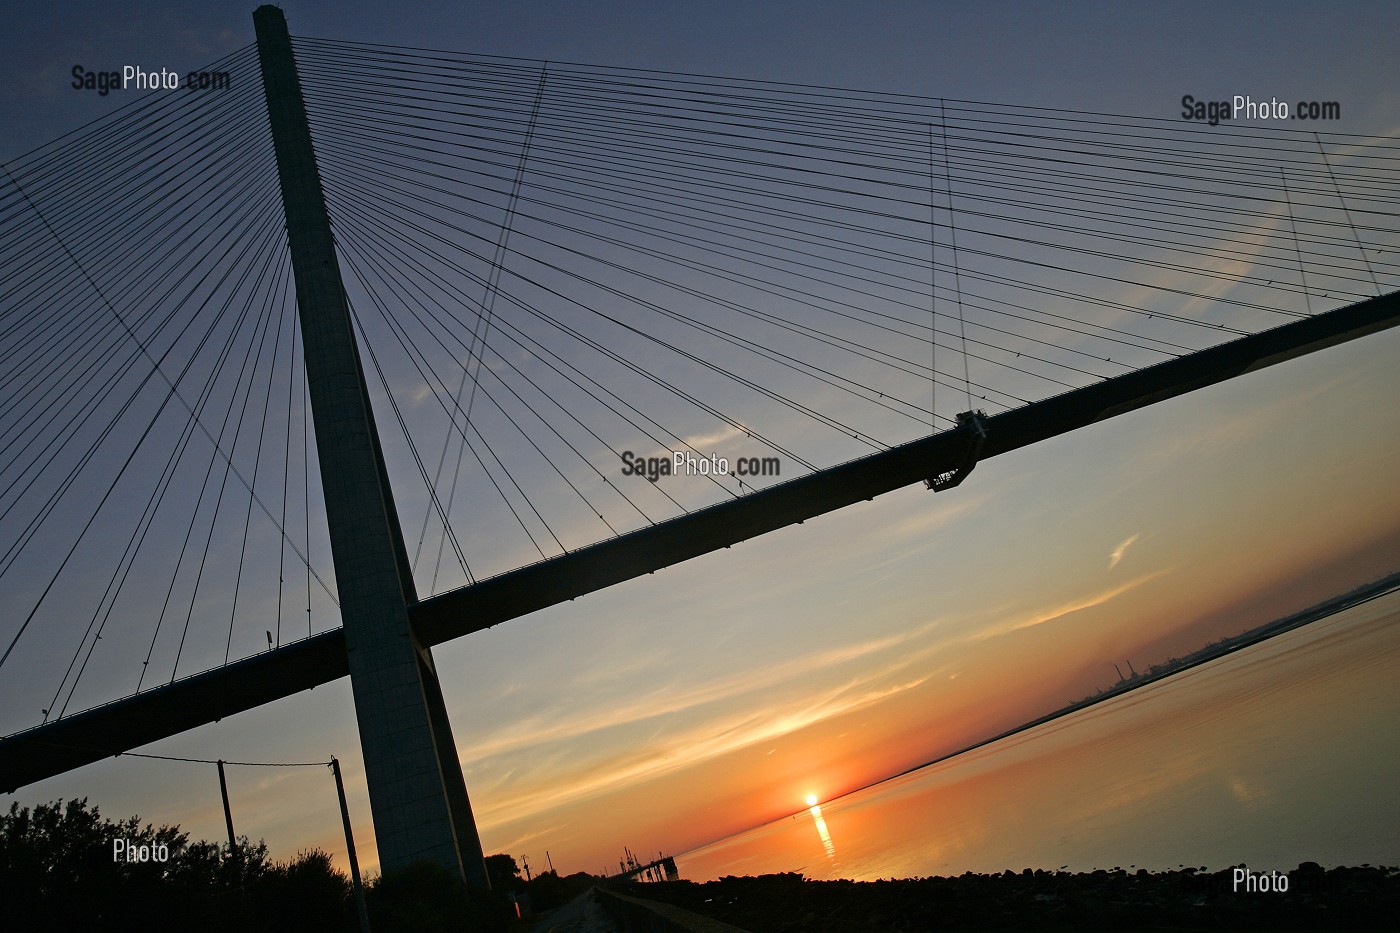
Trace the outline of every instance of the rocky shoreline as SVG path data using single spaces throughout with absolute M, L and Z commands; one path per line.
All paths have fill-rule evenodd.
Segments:
M 1079 873 L 1039 870 L 868 882 L 807 880 L 795 873 L 727 878 L 704 883 L 684 881 L 627 885 L 621 889 L 636 897 L 671 904 L 755 933 L 917 933 L 940 930 L 1026 930 L 1030 931 L 1113 930 L 1391 930 L 1400 912 L 1400 868 L 1367 866 L 1326 869 L 1310 861 L 1287 873 L 1251 873 L 1243 866 L 1212 872 L 1192 867 L 1163 872 L 1107 870 Z

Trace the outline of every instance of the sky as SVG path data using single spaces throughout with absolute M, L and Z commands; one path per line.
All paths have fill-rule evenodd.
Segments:
M 1400 569 L 1400 490 L 1392 480 L 1400 437 L 1398 334 L 1384 332 L 992 459 L 948 495 L 911 487 L 443 645 L 434 651 L 484 846 L 567 872 L 600 870 L 623 850 L 679 852 L 865 785 L 1112 684 L 1114 660 L 1146 666 Z M 1391 4 L 1294 4 L 576 3 L 384 4 L 289 2 L 283 8 L 296 35 L 1168 118 L 1178 116 L 1182 94 L 1211 99 L 1234 95 L 1341 101 L 1344 117 L 1327 130 L 1395 136 L 1400 132 L 1400 84 L 1388 38 L 1400 32 L 1400 11 Z M 12 11 L 0 58 L 0 158 L 8 160 L 112 109 L 114 101 L 68 87 L 71 66 L 143 61 L 193 69 L 251 41 L 251 7 L 82 2 Z M 339 681 L 143 748 L 152 755 L 271 762 L 343 761 L 362 864 L 377 866 L 348 680 Z M 221 838 L 222 812 L 214 766 L 124 757 L 45 781 L 12 795 L 23 805 L 85 795 L 108 815 L 179 824 L 199 837 Z M 279 859 L 314 846 L 344 853 L 333 784 L 326 768 L 231 768 L 232 811 L 238 832 L 265 838 Z

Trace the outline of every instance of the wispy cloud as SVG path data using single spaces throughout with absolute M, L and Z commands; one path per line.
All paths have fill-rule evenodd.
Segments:
M 707 682 L 617 698 L 608 706 L 581 704 L 568 711 L 554 710 L 514 721 L 468 745 L 458 745 L 463 760 L 478 761 L 497 755 L 566 740 L 573 740 L 592 733 L 678 713 L 769 689 L 885 651 L 923 637 L 939 625 L 936 620 L 912 629 L 806 654 L 779 664 L 758 666 Z
M 1363 372 L 1346 371 L 1324 381 L 1311 381 L 1291 391 L 1280 393 L 1266 404 L 1250 406 L 1231 415 L 1227 414 L 1208 423 L 1194 426 L 1191 431 L 1163 433 L 1144 446 L 1139 457 L 1144 466 L 1141 470 L 1127 471 L 1131 483 L 1142 482 L 1142 477 L 1155 475 L 1154 470 L 1168 469 L 1182 461 L 1197 461 L 1276 433 L 1280 427 L 1295 421 L 1303 409 L 1330 394 L 1352 390 L 1367 375 Z
M 1114 548 L 1109 557 L 1108 569 L 1113 569 L 1119 564 L 1129 548 L 1139 540 L 1141 536 L 1140 533 L 1133 535 L 1121 542 Z
M 1048 623 L 1087 609 L 1103 605 L 1132 590 L 1154 579 L 1169 573 L 1169 569 L 1162 569 L 1136 578 L 1119 586 L 1081 597 L 1037 611 L 1013 621 L 1007 621 L 984 630 L 970 637 L 974 641 L 980 641 Z
M 743 428 L 727 424 L 714 431 L 681 437 L 678 444 L 669 446 L 652 448 L 646 452 L 639 452 L 638 447 L 643 446 L 639 441 L 631 449 L 644 459 L 651 457 L 670 458 L 677 450 L 693 450 L 705 455 L 718 452 L 727 444 L 737 438 L 746 436 L 746 432 Z
M 503 796 L 499 803 L 488 802 L 476 811 L 483 827 L 491 828 L 548 811 L 558 805 L 646 781 L 755 744 L 767 742 L 831 718 L 860 710 L 926 683 L 936 672 L 898 683 L 880 683 L 884 673 L 849 680 L 814 697 L 796 697 L 760 713 L 744 710 L 703 720 L 645 749 L 631 749 L 605 758 L 589 768 L 569 774 L 554 773 L 550 781 Z
M 718 430 L 708 433 L 690 436 L 684 439 L 686 444 L 695 449 L 704 451 L 716 447 L 733 439 L 745 435 L 745 431 L 739 427 L 732 425 L 726 425 Z

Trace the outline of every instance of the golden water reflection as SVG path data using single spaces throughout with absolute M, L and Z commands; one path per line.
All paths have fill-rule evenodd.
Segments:
M 819 805 L 814 804 L 809 809 L 826 854 L 828 860 L 835 860 L 835 847 Z
M 691 879 L 799 870 L 813 879 L 842 877 L 860 880 L 1060 867 L 1176 869 L 1181 863 L 1217 867 L 1243 863 L 1287 871 L 1306 859 L 1325 864 L 1393 863 L 1395 838 L 1400 838 L 1400 809 L 1375 804 L 1374 789 L 1400 783 L 1400 677 L 1400 593 L 1396 593 L 976 751 L 810 809 L 822 850 L 800 818 L 780 820 L 684 854 L 681 869 Z M 844 841 L 838 863 L 831 829 Z

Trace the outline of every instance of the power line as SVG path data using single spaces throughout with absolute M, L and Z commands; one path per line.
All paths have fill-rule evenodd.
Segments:
M 131 752 L 119 752 L 116 757 L 131 757 L 201 764 L 219 764 L 237 766 L 264 767 L 331 767 L 330 760 L 318 762 L 260 762 L 238 761 L 222 759 L 205 759 Z

